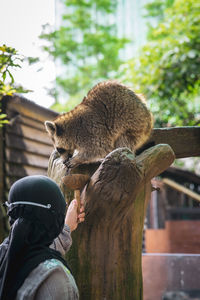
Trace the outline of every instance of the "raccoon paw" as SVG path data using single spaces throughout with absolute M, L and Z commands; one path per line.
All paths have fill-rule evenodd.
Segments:
M 72 169 L 78 166 L 80 164 L 72 159 L 68 159 L 70 160 L 64 162 L 65 166 L 69 169 Z

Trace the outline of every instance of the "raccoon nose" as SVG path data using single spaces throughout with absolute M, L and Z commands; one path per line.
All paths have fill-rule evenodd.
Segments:
M 64 159 L 66 160 L 63 160 L 63 164 L 66 165 L 68 161 L 68 159 Z

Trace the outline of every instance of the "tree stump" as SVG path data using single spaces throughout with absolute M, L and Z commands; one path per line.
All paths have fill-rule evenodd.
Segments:
M 79 225 L 78 229 L 72 233 L 73 245 L 67 257 L 78 286 L 81 300 L 143 300 L 141 259 L 142 255 L 142 242 L 144 221 L 147 205 L 151 192 L 151 179 L 158 175 L 171 165 L 175 158 L 174 153 L 169 145 L 161 144 L 147 150 L 135 157 L 133 153 L 127 148 L 119 148 L 110 153 L 103 161 L 100 165 L 82 166 L 74 173 L 90 173 L 91 177 L 89 182 L 82 191 L 81 198 L 85 206 L 86 215 L 85 222 Z M 65 175 L 65 170 L 60 159 L 55 157 L 50 159 L 49 172 L 49 176 L 55 180 L 60 185 L 69 200 L 71 192 L 66 190 L 61 183 L 61 177 Z

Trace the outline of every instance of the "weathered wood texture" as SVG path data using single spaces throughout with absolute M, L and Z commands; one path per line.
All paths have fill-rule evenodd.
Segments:
M 176 156 L 176 158 L 182 158 L 189 157 L 200 156 L 200 127 L 196 126 L 197 127 L 184 127 L 164 128 L 154 129 L 152 135 L 151 139 L 145 144 L 148 148 L 148 144 L 153 145 L 165 143 L 163 144 L 169 144 L 173 150 Z M 141 148 L 145 148 L 145 146 Z
M 6 125 L 3 132 L 4 164 L 4 179 L 6 184 L 3 190 L 8 190 L 11 184 L 16 180 L 26 175 L 41 174 L 46 174 L 50 154 L 53 149 L 52 142 L 45 131 L 44 124 L 44 120 L 55 118 L 57 114 L 45 108 L 41 107 L 30 101 L 21 97 L 16 96 L 12 97 L 5 97 L 3 100 L 3 108 L 8 117 L 10 124 Z
M 102 299 L 117 300 L 121 299 L 132 300 L 139 300 L 143 299 L 142 284 L 142 273 L 141 264 L 142 244 L 143 226 L 145 213 L 151 190 L 150 179 L 164 171 L 172 162 L 175 157 L 171 147 L 167 145 L 158 145 L 145 151 L 140 155 L 136 157 L 128 148 L 119 148 L 109 154 L 104 160 L 93 174 L 87 186 L 85 186 L 81 194 L 81 199 L 85 206 L 86 214 L 85 222 L 79 225 L 78 229 L 73 234 L 73 245 L 67 257 L 68 261 L 71 266 L 79 288 L 81 300 L 98 300 Z M 49 174 L 62 187 L 61 178 L 65 175 L 66 169 L 61 165 L 62 161 L 54 156 L 50 158 Z M 83 166 L 82 171 L 87 174 L 88 171 Z M 69 194 L 64 190 L 65 196 L 69 197 Z M 75 171 L 80 172 L 80 169 Z
M 44 121 L 48 119 L 54 119 L 57 115 L 57 113 L 38 105 L 22 97 L 14 96 L 12 97 L 4 97 L 2 101 L 3 107 L 3 112 L 7 114 L 10 124 L 3 127 L 0 132 L 0 192 L 0 203 L 2 204 L 6 199 L 9 188 L 13 182 L 20 178 L 28 175 L 41 174 L 46 175 L 47 171 L 49 157 L 53 149 L 52 141 L 51 141 L 46 132 L 44 125 Z M 0 231 L 0 233 L 0 239 L 2 236 Z

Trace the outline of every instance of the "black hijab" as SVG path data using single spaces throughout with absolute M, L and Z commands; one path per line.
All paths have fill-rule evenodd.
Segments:
M 0 255 L 0 300 L 11 300 L 15 299 L 17 291 L 21 286 L 28 275 L 34 268 L 47 259 L 55 258 L 61 261 L 66 265 L 66 263 L 59 252 L 49 248 L 49 246 L 60 233 L 63 229 L 66 210 L 66 203 L 63 195 L 56 183 L 47 177 L 38 175 L 22 178 L 13 184 L 10 190 L 7 206 L 11 227 L 10 236 L 5 240 L 1 246 Z

